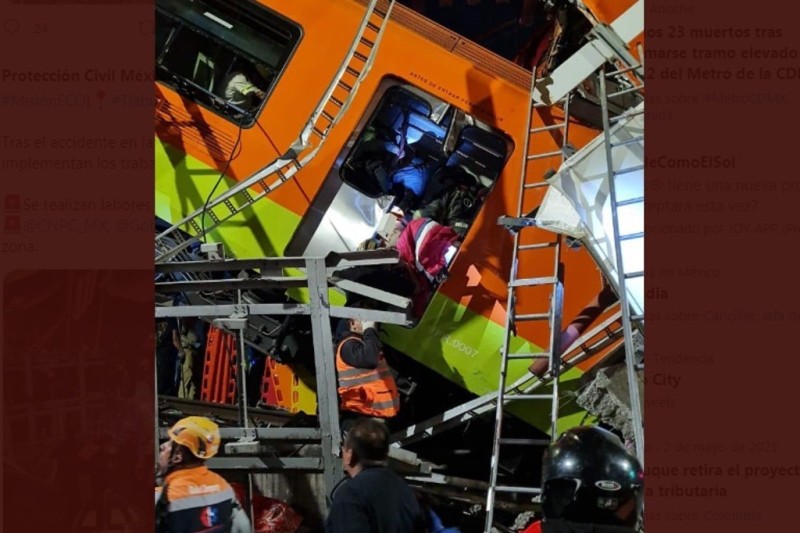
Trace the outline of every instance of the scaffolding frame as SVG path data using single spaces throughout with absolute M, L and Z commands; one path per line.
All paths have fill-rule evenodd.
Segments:
M 214 280 L 156 283 L 156 292 L 167 293 L 218 290 L 238 290 L 239 304 L 163 306 L 155 308 L 155 317 L 216 317 L 213 322 L 224 329 L 235 331 L 239 340 L 237 404 L 239 411 L 239 427 L 221 429 L 222 439 L 238 439 L 224 447 L 231 456 L 211 458 L 208 462 L 210 468 L 245 471 L 248 478 L 248 498 L 252 491 L 252 473 L 257 472 L 280 472 L 288 470 L 323 473 L 326 490 L 328 495 L 344 475 L 339 459 L 341 452 L 337 383 L 330 318 L 348 318 L 404 325 L 408 323 L 411 300 L 352 281 L 343 284 L 335 275 L 336 271 L 353 266 L 378 266 L 399 262 L 399 255 L 394 250 L 377 252 L 330 253 L 327 257 L 236 259 L 156 264 L 156 273 L 231 271 L 260 267 L 266 270 L 288 267 L 304 268 L 306 276 L 250 278 L 227 284 Z M 310 315 L 316 373 L 319 428 L 249 428 L 247 410 L 247 396 L 244 378 L 246 367 L 243 333 L 248 317 L 259 314 Z M 309 291 L 309 304 L 242 304 L 241 287 L 291 288 L 305 285 Z M 322 457 L 264 457 L 258 454 L 261 441 L 312 442 L 321 444 Z M 378 310 L 330 305 L 329 286 L 345 286 L 347 290 L 388 305 L 391 310 Z M 155 401 L 156 416 L 155 425 L 156 454 L 159 440 L 166 437 L 166 430 L 158 425 L 158 395 L 156 390 Z

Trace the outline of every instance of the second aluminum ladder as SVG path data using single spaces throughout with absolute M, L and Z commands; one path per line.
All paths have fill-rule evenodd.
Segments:
M 542 104 L 533 102 L 533 79 L 527 124 L 527 141 L 524 147 L 522 176 L 520 182 L 516 217 L 502 217 L 498 222 L 514 230 L 513 256 L 508 288 L 505 334 L 501 355 L 498 395 L 495 412 L 495 424 L 484 532 L 490 532 L 493 525 L 495 501 L 497 492 L 537 495 L 542 491 L 537 487 L 500 485 L 498 481 L 501 445 L 528 446 L 544 446 L 556 438 L 559 407 L 559 381 L 561 366 L 561 329 L 563 298 L 563 265 L 561 261 L 562 235 L 553 234 L 548 242 L 523 243 L 522 232 L 527 228 L 536 232 L 533 212 L 526 210 L 525 205 L 533 201 L 540 203 L 541 199 L 530 198 L 534 192 L 542 196 L 548 184 L 530 167 L 544 168 L 543 162 L 552 161 L 554 165 L 562 163 L 572 152 L 568 142 L 569 124 L 569 93 L 563 101 L 563 117 L 556 105 Z M 509 361 L 538 359 L 547 358 L 552 376 L 550 393 L 539 394 L 513 394 L 514 400 L 550 402 L 550 423 L 551 441 L 539 439 L 503 439 L 502 434 L 504 398 L 507 388 Z M 548 321 L 549 348 L 539 353 L 511 353 L 511 337 L 516 334 L 516 324 L 525 321 Z M 544 286 L 552 286 L 547 311 L 530 309 L 537 312 L 519 312 L 519 296 L 526 290 L 533 292 Z M 521 264 L 543 264 L 548 262 L 553 265 L 550 275 L 526 278 L 518 278 Z M 557 150 L 542 151 L 541 147 L 547 137 L 554 138 L 561 147 Z M 540 293 L 536 293 L 536 301 L 541 303 Z M 550 123 L 534 125 L 545 120 Z

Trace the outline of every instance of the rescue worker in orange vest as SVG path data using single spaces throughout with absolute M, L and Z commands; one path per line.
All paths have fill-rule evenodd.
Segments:
M 643 470 L 637 458 L 629 454 L 618 437 L 612 433 L 601 428 L 584 426 L 570 429 L 563 434 L 546 450 L 543 461 L 542 484 L 542 506 L 543 520 L 530 525 L 523 533 L 636 533 L 643 504 Z
M 226 480 L 206 467 L 204 462 L 217 453 L 220 443 L 220 433 L 217 424 L 204 417 L 191 416 L 178 421 L 169 431 L 169 440 L 162 444 L 160 452 L 157 477 L 164 481 L 156 489 L 156 533 L 250 533 L 250 521 L 240 506 L 233 490 Z
M 348 323 L 348 330 L 342 333 L 336 351 L 336 363 L 340 408 L 346 418 L 348 413 L 378 418 L 391 418 L 398 414 L 400 405 L 399 394 L 393 374 L 383 355 L 381 343 L 378 337 L 377 327 L 374 322 L 351 319 Z

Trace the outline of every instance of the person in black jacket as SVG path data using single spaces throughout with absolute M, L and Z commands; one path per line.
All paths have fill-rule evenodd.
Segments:
M 428 191 L 431 195 L 430 201 L 423 207 L 414 212 L 413 218 L 430 218 L 442 225 L 451 227 L 462 240 L 465 236 L 471 223 L 481 206 L 485 197 L 488 192 L 488 188 L 482 186 L 473 175 L 467 172 L 463 167 L 444 167 L 437 172 L 435 178 L 439 186 L 436 191 Z
M 421 509 L 412 489 L 396 474 L 386 467 L 390 435 L 385 425 L 373 419 L 359 419 L 353 425 L 346 438 L 342 452 L 343 465 L 348 478 L 334 489 L 331 507 L 325 525 L 325 533 L 419 533 L 425 530 L 425 521 Z

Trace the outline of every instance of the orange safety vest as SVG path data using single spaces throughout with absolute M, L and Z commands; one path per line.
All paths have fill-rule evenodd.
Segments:
M 233 489 L 225 479 L 203 465 L 175 471 L 165 477 L 166 495 L 161 487 L 157 487 L 155 492 L 157 511 L 157 532 L 185 533 L 204 532 L 222 533 L 231 531 L 234 505 L 238 505 Z
M 342 345 L 351 339 L 363 342 L 359 337 L 352 336 L 344 339 L 339 343 L 336 355 L 336 365 L 338 380 L 338 391 L 341 409 L 374 417 L 389 418 L 399 414 L 399 394 L 391 371 L 382 354 L 380 354 L 377 369 L 365 369 L 353 367 L 345 363 L 341 356 Z

